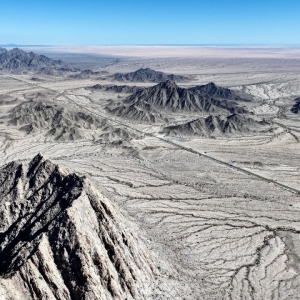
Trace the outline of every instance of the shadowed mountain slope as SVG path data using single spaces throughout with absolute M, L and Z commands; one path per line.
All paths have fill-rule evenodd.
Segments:
M 26 52 L 18 48 L 14 48 L 14 49 L 0 53 L 0 70 L 2 71 L 20 74 L 30 72 L 36 72 L 46 74 L 56 74 L 59 72 L 63 72 L 74 71 L 74 68 L 70 67 L 60 60 L 53 60 L 43 55 L 39 55 L 32 52 Z
M 108 111 L 119 116 L 129 118 L 136 119 L 142 121 L 155 122 L 158 120 L 164 120 L 160 113 L 161 110 L 181 111 L 192 112 L 227 113 L 243 113 L 247 111 L 235 103 L 227 100 L 221 100 L 213 98 L 207 95 L 200 95 L 193 92 L 188 89 L 178 87 L 175 82 L 168 80 L 152 87 L 144 88 L 129 96 L 120 103 L 107 107 Z
M 237 91 L 226 88 L 221 87 L 212 82 L 210 82 L 209 84 L 196 86 L 189 89 L 192 92 L 199 95 L 204 95 L 219 99 L 236 100 L 250 101 L 252 98 L 252 96 L 239 91 Z
M 53 140 L 66 141 L 83 139 L 88 140 L 93 139 L 98 139 L 105 143 L 120 141 L 125 142 L 137 137 L 137 135 L 122 128 L 111 126 L 106 120 L 81 111 L 72 110 L 65 107 L 54 104 L 50 102 L 42 101 L 30 101 L 21 104 L 12 109 L 8 117 L 8 124 L 11 125 L 18 126 L 20 130 L 29 135 L 32 134 L 42 134 L 46 140 Z
M 184 81 L 188 81 L 189 79 L 190 78 L 184 76 L 171 74 L 167 74 L 162 72 L 156 71 L 149 68 L 142 68 L 133 72 L 127 73 L 117 73 L 113 75 L 113 79 L 117 81 L 138 82 L 162 82 L 167 80 L 178 81 L 176 82 Z
M 120 93 L 127 93 L 132 94 L 130 93 L 135 93 L 138 91 L 144 89 L 141 87 L 125 85 L 103 85 L 97 84 L 95 85 L 90 87 L 87 89 L 95 90 L 99 90 L 111 92 Z
M 295 102 L 295 103 L 291 109 L 291 112 L 296 114 L 299 113 L 300 107 L 300 97 L 299 97 L 294 100 Z
M 149 287 L 153 280 L 153 268 L 149 253 L 138 239 L 128 228 L 125 224 L 122 216 L 104 195 L 100 193 L 86 178 L 68 172 L 38 154 L 28 165 L 15 162 L 11 162 L 0 169 L 0 191 L 1 197 L 0 204 L 0 291 L 1 299 L 53 299 L 62 300 L 101 299 L 105 300 L 120 299 L 148 299 L 147 294 L 151 291 Z
M 210 116 L 206 118 L 199 118 L 195 120 L 182 124 L 178 125 L 165 127 L 162 132 L 163 134 L 173 136 L 183 136 L 181 135 L 190 136 L 196 135 L 201 136 L 209 136 L 213 134 L 219 135 L 228 134 L 237 134 L 253 132 L 266 129 L 265 125 L 270 125 L 264 121 L 257 121 L 251 118 L 246 117 L 238 114 L 234 114 L 226 117 L 224 116 Z
M 1 48 L 0 46 L 0 54 L 7 52 L 8 51 L 4 48 Z
M 82 138 L 85 135 L 84 130 L 93 130 L 107 125 L 105 121 L 96 118 L 83 112 L 75 111 L 71 111 L 63 107 L 48 102 L 38 101 L 31 101 L 20 104 L 10 112 L 8 124 L 22 127 L 18 128 L 28 134 L 32 134 L 42 132 L 47 136 L 56 140 L 74 140 Z

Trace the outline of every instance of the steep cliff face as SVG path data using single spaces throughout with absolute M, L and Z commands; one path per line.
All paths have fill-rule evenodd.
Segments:
M 72 72 L 77 70 L 60 60 L 53 60 L 43 55 L 39 55 L 35 53 L 31 52 L 26 52 L 19 48 L 15 48 L 9 51 L 2 48 L 0 50 L 0 70 L 11 73 L 21 74 L 29 72 L 38 72 L 42 74 L 55 74 L 65 72 Z
M 122 217 L 114 208 L 108 199 L 103 196 L 86 178 L 71 174 L 38 154 L 27 166 L 16 162 L 9 163 L 0 170 L 0 279 L 0 299 L 7 299 L 108 299 L 147 299 L 150 292 L 148 288 L 153 280 L 153 271 L 150 256 L 135 235 L 126 227 Z

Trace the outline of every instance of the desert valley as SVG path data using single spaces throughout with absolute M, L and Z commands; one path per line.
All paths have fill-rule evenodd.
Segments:
M 37 49 L 0 48 L 0 299 L 70 299 L 74 300 L 89 299 L 194 299 L 203 300 L 222 299 L 285 300 L 299 299 L 300 289 L 300 178 L 299 152 L 300 148 L 300 48 L 222 48 L 172 47 L 147 49 L 143 47 L 100 47 L 96 49 Z

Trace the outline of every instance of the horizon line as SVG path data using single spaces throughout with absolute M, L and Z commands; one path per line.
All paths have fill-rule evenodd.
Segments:
M 246 44 L 230 43 L 226 44 L 222 43 L 214 43 L 192 44 L 86 44 L 82 45 L 78 44 L 69 44 L 65 45 L 61 44 L 48 44 L 50 45 L 44 44 L 45 45 L 39 44 L 18 44 L 11 43 L 7 44 L 0 44 L 0 47 L 10 47 L 8 48 L 15 47 L 152 47 L 188 47 L 186 46 L 193 47 L 300 47 L 300 44 Z

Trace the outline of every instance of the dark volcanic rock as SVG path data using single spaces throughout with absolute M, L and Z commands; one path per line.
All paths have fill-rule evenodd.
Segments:
M 75 71 L 72 67 L 68 66 L 60 60 L 53 60 L 43 55 L 39 55 L 32 52 L 26 52 L 18 48 L 14 48 L 14 49 L 0 53 L 0 70 L 2 71 L 23 74 L 21 73 L 34 72 L 38 72 L 43 74 L 56 75 L 63 72 L 70 71 Z
M 112 106 L 107 107 L 108 111 L 119 116 L 135 119 L 142 121 L 154 122 L 158 120 L 163 120 L 160 114 L 161 109 L 162 110 L 197 112 L 203 112 L 222 113 L 220 112 L 243 113 L 247 111 L 244 108 L 240 107 L 234 102 L 216 99 L 206 95 L 200 95 L 191 91 L 190 89 L 181 88 L 177 86 L 175 82 L 168 80 L 152 87 L 142 89 L 126 98 L 123 102 L 111 107 Z
M 104 85 L 97 84 L 89 88 L 89 89 L 96 90 L 100 90 L 112 92 L 119 93 L 134 93 L 138 91 L 143 89 L 142 87 L 123 85 Z
M 231 134 L 253 132 L 260 130 L 261 131 L 266 128 L 265 125 L 269 125 L 269 123 L 262 121 L 257 121 L 251 118 L 249 118 L 243 115 L 233 114 L 227 117 L 223 116 L 211 116 L 204 118 L 200 118 L 186 123 L 173 126 L 165 127 L 162 132 L 163 134 L 173 136 L 183 136 L 181 135 L 190 136 L 196 135 L 199 136 L 209 136 L 213 134 L 219 135 L 226 134 Z
M 237 100 L 250 101 L 252 98 L 252 96 L 241 92 L 217 86 L 215 83 L 211 82 L 209 84 L 196 86 L 189 89 L 192 92 L 199 95 L 205 95 L 218 99 Z
M 300 107 L 300 97 L 299 97 L 294 100 L 295 102 L 295 103 L 291 109 L 291 112 L 297 114 L 299 113 Z
M 113 75 L 113 79 L 117 81 L 139 82 L 162 82 L 167 80 L 171 80 L 179 82 L 182 81 L 188 81 L 189 79 L 190 78 L 184 76 L 171 74 L 168 74 L 150 69 L 151 68 L 141 68 L 136 71 L 128 73 L 117 73 Z
M 30 80 L 37 82 L 41 82 L 45 80 L 42 79 L 37 77 L 32 77 Z
M 206 95 L 217 98 L 228 99 L 232 99 L 233 95 L 233 93 L 230 89 L 219 87 L 212 82 L 209 83 L 205 85 L 202 85 L 191 88 L 190 91 L 191 91 L 200 95 Z

